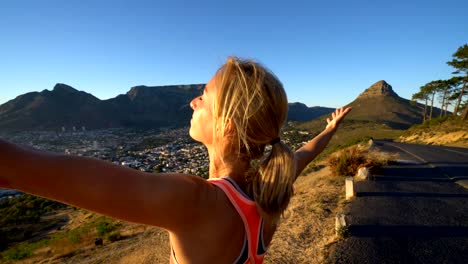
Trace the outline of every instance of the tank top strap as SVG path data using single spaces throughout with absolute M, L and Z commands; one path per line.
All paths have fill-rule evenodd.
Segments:
M 245 263 L 262 263 L 266 250 L 263 240 L 263 219 L 259 213 L 255 201 L 242 191 L 235 181 L 228 177 L 223 178 L 208 179 L 208 181 L 218 187 L 224 192 L 239 214 L 243 221 L 247 237 L 249 252 L 249 261 Z

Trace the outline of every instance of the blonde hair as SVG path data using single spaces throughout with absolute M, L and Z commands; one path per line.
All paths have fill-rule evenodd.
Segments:
M 270 151 L 265 151 L 265 146 L 279 137 L 280 130 L 287 117 L 288 103 L 286 94 L 281 83 L 275 75 L 266 68 L 258 63 L 250 60 L 244 60 L 234 57 L 229 57 L 226 62 L 217 72 L 218 84 L 213 113 L 214 119 L 214 138 L 224 139 L 228 124 L 234 127 L 234 139 L 237 147 L 239 158 L 246 158 L 252 162 L 251 169 L 245 174 L 248 192 L 253 195 L 254 200 L 262 213 L 275 218 L 279 217 L 286 208 L 293 193 L 293 184 L 296 172 L 296 165 L 293 154 L 289 147 L 281 141 L 273 144 Z

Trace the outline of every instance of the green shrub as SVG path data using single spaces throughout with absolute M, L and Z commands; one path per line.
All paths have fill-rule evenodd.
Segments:
M 65 205 L 57 202 L 52 201 L 32 195 L 25 194 L 20 196 L 8 199 L 4 199 L 0 200 L 0 226 L 5 227 L 12 225 L 24 224 L 31 223 L 37 223 L 40 219 L 41 216 L 49 212 L 65 207 Z
M 18 247 L 11 248 L 7 250 L 2 253 L 4 259 L 5 258 L 7 260 L 20 260 L 27 257 L 31 256 L 32 254 L 33 249 L 30 246 L 21 244 L 22 245 L 16 246 Z
M 117 228 L 117 225 L 110 222 L 105 219 L 100 221 L 96 224 L 96 230 L 99 236 L 103 236 L 113 231 Z
M 349 236 L 349 231 L 348 227 L 342 226 L 337 230 L 337 235 L 341 238 L 345 238 Z
M 69 241 L 73 244 L 75 244 L 79 242 L 80 242 L 81 239 L 80 230 L 76 229 L 69 231 L 67 236 Z
M 111 242 L 114 242 L 122 239 L 122 237 L 119 231 L 114 231 L 109 234 L 108 234 L 106 238 Z

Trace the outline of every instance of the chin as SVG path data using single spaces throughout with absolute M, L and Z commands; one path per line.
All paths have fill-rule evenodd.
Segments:
M 196 137 L 196 132 L 195 134 L 190 126 L 189 134 L 192 139 L 199 142 L 201 141 Z

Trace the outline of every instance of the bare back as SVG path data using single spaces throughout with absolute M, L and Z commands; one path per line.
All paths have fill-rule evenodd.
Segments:
M 174 254 L 176 259 L 179 264 L 188 263 L 208 263 L 214 260 L 218 263 L 233 263 L 239 256 L 241 252 L 245 236 L 245 228 L 241 217 L 223 191 L 206 181 L 207 184 L 211 185 L 208 189 L 206 197 L 205 208 L 201 210 L 209 212 L 204 221 L 200 221 L 198 225 L 192 225 L 186 230 L 174 231 L 169 231 L 172 250 L 171 254 Z M 270 243 L 277 226 L 270 221 L 264 218 L 263 236 L 266 247 Z M 171 257 L 171 263 L 175 263 L 172 255 Z

